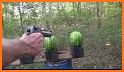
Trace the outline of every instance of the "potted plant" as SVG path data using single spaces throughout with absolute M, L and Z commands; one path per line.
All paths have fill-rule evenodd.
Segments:
M 56 62 L 58 59 L 58 55 L 56 47 L 56 37 L 54 36 L 50 36 L 52 37 L 45 37 L 44 41 L 44 45 L 45 51 L 46 61 L 52 62 Z
M 73 58 L 79 58 L 84 56 L 84 52 L 82 46 L 83 39 L 81 33 L 77 31 L 75 31 L 71 33 L 70 36 L 70 42 L 72 50 L 72 54 Z

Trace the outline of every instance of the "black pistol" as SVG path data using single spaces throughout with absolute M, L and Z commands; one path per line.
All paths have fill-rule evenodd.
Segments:
M 52 31 L 49 30 L 42 27 L 42 28 L 34 26 L 29 26 L 27 30 L 27 34 L 29 35 L 29 34 L 38 32 L 42 34 L 43 34 L 44 37 L 51 37 L 53 35 Z
M 51 37 L 53 35 L 52 31 L 49 30 L 42 27 L 42 28 L 34 26 L 29 26 L 27 30 L 27 35 L 30 35 L 32 33 L 38 33 L 36 32 L 43 34 L 44 37 Z M 21 64 L 29 64 L 33 63 L 33 62 L 35 58 L 35 56 L 25 56 L 21 58 L 20 59 Z

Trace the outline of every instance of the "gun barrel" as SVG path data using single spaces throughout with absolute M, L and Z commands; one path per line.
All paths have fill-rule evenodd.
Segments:
M 50 37 L 54 34 L 52 32 L 48 31 L 42 31 L 42 33 L 44 36 L 45 37 Z

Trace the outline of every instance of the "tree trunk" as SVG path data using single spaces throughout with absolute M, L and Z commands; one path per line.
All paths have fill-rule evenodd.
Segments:
M 22 16 L 21 10 L 19 5 L 19 10 L 20 20 L 21 24 L 22 34 L 24 33 L 24 29 Z M 22 5 L 23 7 L 23 2 Z
M 3 17 L 4 12 L 2 15 L 2 36 L 6 38 L 6 36 L 5 25 L 4 20 L 3 22 L 4 16 Z M 4 9 L 7 9 L 6 5 L 7 4 L 3 3 L 4 7 Z M 5 16 L 7 18 L 7 13 L 6 11 Z M 8 20 L 9 19 L 7 19 L 7 20 Z
M 5 27 L 4 26 L 3 15 L 2 16 L 2 37 L 6 38 Z
M 35 18 L 34 17 L 35 25 L 37 24 L 37 23 Z
M 14 23 L 15 25 L 14 16 L 14 5 L 13 3 L 13 9 L 12 18 L 13 30 L 12 34 L 13 32 L 12 36 L 13 34 L 13 40 L 15 37 L 15 31 L 14 26 L 15 28 Z
M 44 1 L 42 4 L 42 12 L 44 20 L 44 22 L 48 29 L 50 29 L 50 27 L 47 20 L 46 7 L 46 3 Z
M 97 9 L 96 7 L 96 11 L 97 19 L 98 29 L 101 27 L 100 16 L 100 4 L 98 3 L 96 3 Z
M 77 6 L 77 15 L 79 16 L 81 12 L 81 3 L 79 1 L 76 6 Z
M 74 17 L 76 16 L 75 5 L 74 1 L 72 4 L 73 8 L 73 12 L 75 13 L 73 13 Z
M 49 20 L 50 30 L 54 31 L 51 29 L 53 29 L 52 26 L 54 20 L 53 17 L 53 13 L 54 15 L 52 7 L 52 3 L 49 3 L 49 18 L 48 22 Z

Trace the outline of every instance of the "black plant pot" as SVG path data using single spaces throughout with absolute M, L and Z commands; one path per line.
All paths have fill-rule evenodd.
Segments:
M 71 54 L 72 52 L 72 57 L 75 58 L 79 58 L 84 57 L 84 49 L 80 46 L 74 46 L 76 47 L 72 47 Z
M 30 64 L 34 62 L 35 56 L 27 56 L 20 58 L 20 60 L 21 64 Z
M 51 62 L 57 62 L 58 60 L 58 54 L 57 50 L 47 50 L 49 51 L 45 51 L 46 61 Z

